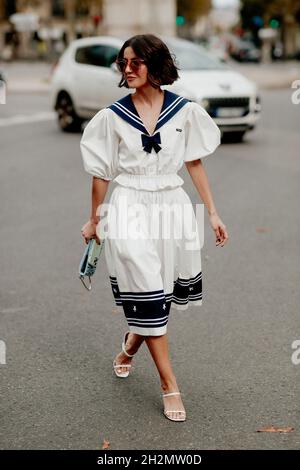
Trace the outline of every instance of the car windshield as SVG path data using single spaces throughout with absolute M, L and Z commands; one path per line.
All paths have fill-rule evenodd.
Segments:
M 202 46 L 191 43 L 177 42 L 170 40 L 164 40 L 171 52 L 175 54 L 178 65 L 181 70 L 223 70 L 229 68 L 217 59 L 211 56 Z

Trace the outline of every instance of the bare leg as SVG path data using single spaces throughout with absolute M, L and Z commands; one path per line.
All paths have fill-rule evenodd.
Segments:
M 160 380 L 163 393 L 168 393 L 170 392 L 179 391 L 176 379 L 170 363 L 167 334 L 160 336 L 149 336 L 145 337 L 146 343 L 160 375 Z M 181 410 L 177 412 L 169 412 L 168 415 L 172 418 L 182 418 L 185 414 L 185 410 L 180 395 L 174 395 L 176 396 L 164 397 L 165 406 L 167 410 Z
M 134 354 L 136 353 L 146 337 L 144 336 L 133 333 L 129 333 L 125 346 L 125 350 L 126 350 L 128 354 Z M 131 364 L 133 358 L 130 358 L 123 353 L 123 351 L 116 356 L 115 360 L 118 365 Z M 116 368 L 118 372 L 125 372 L 129 370 L 129 368 L 123 367 L 121 368 Z

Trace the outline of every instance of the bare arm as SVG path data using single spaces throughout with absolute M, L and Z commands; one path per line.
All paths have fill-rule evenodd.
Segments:
M 100 218 L 96 214 L 98 206 L 102 204 L 105 198 L 109 183 L 109 181 L 100 178 L 94 177 L 93 176 L 92 187 L 92 197 L 91 212 L 90 221 L 97 224 L 98 223 Z
M 203 167 L 201 159 L 192 161 L 185 163 L 188 171 L 197 190 L 208 211 L 208 214 L 217 213 L 209 183 L 204 167 Z
M 206 172 L 202 163 L 201 159 L 192 161 L 186 163 L 186 167 L 197 190 L 203 202 L 207 209 L 209 215 L 210 221 L 212 227 L 215 232 L 216 238 L 216 246 L 220 245 L 223 246 L 229 238 L 226 229 L 226 227 L 221 220 L 217 212 L 213 199 L 212 193 Z
M 96 228 L 98 223 L 100 219 L 99 215 L 96 215 L 97 210 L 98 206 L 102 204 L 105 198 L 109 183 L 109 181 L 99 178 L 93 176 L 91 193 L 92 197 L 91 206 L 91 213 L 89 221 L 82 227 L 81 232 L 87 244 L 90 238 L 95 238 L 99 244 L 99 239 L 96 233 Z

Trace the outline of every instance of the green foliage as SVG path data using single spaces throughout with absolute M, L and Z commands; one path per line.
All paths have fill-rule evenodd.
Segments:
M 288 15 L 292 15 L 297 20 L 300 16 L 300 0 L 241 0 L 241 10 L 240 10 L 242 21 L 242 27 L 252 29 L 253 27 L 253 16 L 261 16 L 265 21 L 265 26 L 275 27 L 279 27 L 282 19 L 284 19 Z M 274 20 L 270 25 L 272 19 Z

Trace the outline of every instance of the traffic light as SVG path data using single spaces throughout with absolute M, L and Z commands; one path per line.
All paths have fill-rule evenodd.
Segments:
M 277 29 L 279 26 L 280 25 L 278 20 L 274 19 L 271 19 L 269 23 L 269 26 L 272 28 Z
M 277 16 L 273 16 L 269 21 L 269 26 L 274 29 L 278 29 L 280 27 L 281 23 L 281 16 L 279 15 L 275 15 Z
M 252 21 L 255 26 L 259 27 L 263 27 L 264 23 L 264 21 L 262 17 L 258 15 L 256 15 L 252 17 Z
M 181 26 L 185 24 L 185 18 L 182 16 L 177 16 L 176 19 L 176 24 L 177 26 Z

